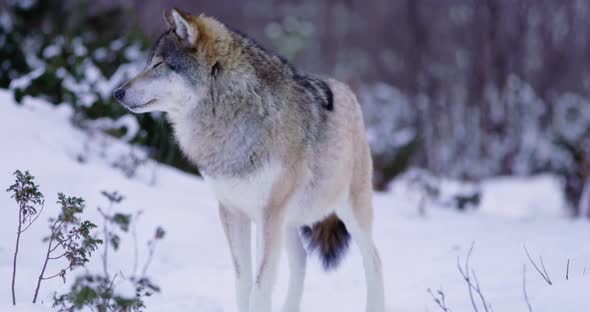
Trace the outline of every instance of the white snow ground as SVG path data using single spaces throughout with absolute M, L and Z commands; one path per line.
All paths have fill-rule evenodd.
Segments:
M 217 217 L 215 199 L 201 179 L 164 166 L 151 163 L 141 168 L 136 178 L 130 179 L 109 163 L 130 150 L 125 143 L 100 136 L 91 137 L 72 126 L 68 120 L 72 110 L 65 106 L 54 107 L 39 100 L 27 99 L 24 106 L 16 106 L 8 92 L 0 90 L 0 132 L 2 139 L 0 158 L 0 186 L 5 188 L 13 182 L 11 174 L 15 169 L 28 169 L 36 178 L 47 201 L 44 215 L 22 236 L 17 275 L 17 309 L 10 305 L 10 281 L 18 210 L 7 192 L 0 193 L 0 311 L 50 311 L 52 294 L 67 288 L 58 278 L 43 283 L 40 297 L 44 303 L 36 306 L 30 304 L 36 277 L 39 273 L 44 249 L 41 239 L 47 232 L 47 218 L 57 213 L 56 192 L 85 197 L 87 204 L 87 217 L 99 222 L 95 207 L 107 204 L 99 194 L 101 190 L 118 190 L 127 197 L 119 209 L 126 212 L 144 211 L 138 230 L 140 240 L 148 240 L 156 226 L 161 225 L 167 233 L 158 250 L 149 274 L 163 291 L 147 300 L 148 311 L 235 311 L 233 277 L 229 255 Z M 461 213 L 429 206 L 425 218 L 416 213 L 419 199 L 403 181 L 393 183 L 391 192 L 375 195 L 375 238 L 383 260 L 388 311 L 440 311 L 426 290 L 442 288 L 451 311 L 473 311 L 466 286 L 457 269 L 457 257 L 464 259 L 471 243 L 476 242 L 470 267 L 476 272 L 484 294 L 496 312 L 528 311 L 522 292 L 523 265 L 527 263 L 527 290 L 534 311 L 590 311 L 590 301 L 586 298 L 590 285 L 590 223 L 565 217 L 562 198 L 557 181 L 548 176 L 535 179 L 497 179 L 483 183 L 483 209 L 479 212 Z M 364 283 L 360 256 L 354 245 L 338 271 L 324 273 L 315 259 L 309 264 L 302 311 L 364 311 Z M 131 238 L 124 238 L 121 250 L 110 263 L 112 272 L 130 272 L 132 252 Z M 535 259 L 542 256 L 554 286 L 547 285 L 527 261 L 523 248 L 525 244 Z M 274 301 L 275 310 L 279 310 L 286 288 L 287 269 L 284 257 Z M 570 261 L 569 280 L 565 280 L 566 262 Z M 85 155 L 86 163 L 75 161 L 79 154 Z M 139 252 L 144 259 L 146 251 L 144 247 Z M 90 267 L 97 267 L 98 257 Z

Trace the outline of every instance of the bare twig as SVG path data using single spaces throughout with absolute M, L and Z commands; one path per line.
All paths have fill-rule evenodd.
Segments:
M 457 266 L 463 278 L 467 283 L 470 300 L 472 304 L 472 306 L 475 312 L 479 311 L 475 302 L 471 285 L 469 274 L 469 263 L 472 252 L 474 247 L 474 243 L 473 242 L 468 252 L 465 264 L 465 272 L 461 266 L 460 261 L 460 257 L 457 257 Z
M 445 299 L 445 293 L 441 290 L 443 289 L 439 289 L 436 291 L 436 295 L 431 291 L 433 290 L 429 288 L 425 290 L 427 291 L 426 292 L 430 294 L 430 295 L 434 301 L 443 312 L 452 312 L 450 307 L 448 307 L 446 302 Z
M 51 252 L 52 249 L 53 235 L 49 238 L 48 248 L 46 254 L 44 263 L 40 274 L 38 278 L 37 284 L 34 295 L 32 303 L 36 303 L 37 298 L 41 283 L 43 279 L 44 273 L 47 267 L 47 266 Z M 52 232 L 53 234 L 53 230 L 52 228 Z
M 445 295 L 441 288 L 436 291 L 437 296 L 434 294 L 430 288 L 428 288 L 427 291 L 430 294 L 434 301 L 440 308 L 443 312 L 452 312 L 452 311 L 446 304 Z
M 61 270 L 57 273 L 53 275 L 46 277 L 41 278 L 44 280 L 47 280 L 52 279 L 56 277 L 63 276 L 67 270 L 71 269 L 72 267 L 71 265 Z
M 112 289 L 113 291 L 114 283 L 115 281 L 119 274 L 120 273 L 115 273 L 115 274 L 112 279 L 106 291 L 106 293 L 111 293 Z M 111 299 L 107 296 L 105 296 L 105 298 L 103 300 L 103 305 L 104 307 L 108 307 L 108 301 Z
M 37 219 L 41 214 L 44 208 L 44 201 L 42 201 L 40 205 L 40 209 L 36 215 L 35 216 L 35 217 L 29 219 L 27 226 L 24 229 L 20 230 L 19 229 L 19 233 L 24 233 Z
M 476 274 L 474 270 L 472 268 L 472 273 L 473 279 L 475 282 L 474 287 L 475 285 L 475 289 L 478 295 L 479 296 L 483 306 L 484 306 L 485 311 L 488 312 L 488 308 L 493 311 L 492 307 L 491 309 L 491 304 L 487 303 L 487 301 L 486 301 L 480 286 L 479 281 Z
M 19 212 L 19 218 L 17 234 L 15 251 L 13 259 L 12 284 L 11 282 L 12 299 L 13 305 L 16 305 L 15 294 L 15 288 L 16 270 L 16 266 L 19 248 L 21 230 L 22 220 L 22 209 L 20 209 Z
M 59 218 L 51 225 L 51 234 L 49 238 L 48 246 L 43 266 L 40 274 L 38 278 L 36 287 L 32 303 L 36 303 L 37 298 L 40 287 L 42 281 L 48 279 L 44 277 L 44 276 L 47 265 L 51 257 L 51 253 L 57 249 L 62 244 L 58 243 L 52 249 L 52 245 L 56 234 L 60 229 L 63 224 L 63 220 L 58 226 Z
M 98 209 L 99 213 L 103 216 L 103 228 L 104 238 L 102 258 L 103 269 L 103 273 L 107 279 L 109 279 L 108 266 L 108 252 L 110 243 L 109 230 L 109 219 L 113 204 L 110 202 L 109 207 L 107 212 L 103 212 L 99 207 Z
M 75 233 L 71 233 L 71 234 L 67 236 L 68 237 L 62 240 L 56 240 L 56 244 L 57 243 L 50 251 L 50 253 L 52 253 L 60 247 L 66 248 L 66 245 L 74 239 L 77 234 Z M 56 229 L 55 227 L 55 231 L 52 231 L 52 238 L 55 233 L 56 233 L 61 230 L 61 226 L 63 225 L 63 222 L 59 224 L 59 225 Z
M 523 247 L 528 258 L 531 263 L 535 269 L 549 285 L 552 285 L 552 282 L 548 274 L 544 265 L 543 259 L 540 255 L 540 260 L 541 266 L 543 270 L 541 272 L 541 270 L 533 260 L 530 255 L 525 245 Z
M 112 279 L 107 290 L 108 291 L 110 292 L 113 288 L 114 283 L 119 274 L 120 273 L 115 273 L 115 274 Z
M 533 312 L 532 306 L 531 306 L 526 286 L 526 265 L 523 265 L 523 292 L 525 301 L 527 305 L 528 309 L 529 312 Z
M 50 251 L 50 253 L 54 252 L 58 247 L 63 246 L 59 243 L 57 243 Z
M 540 255 L 540 260 L 541 266 L 545 275 L 550 282 L 551 280 L 544 264 L 543 258 Z M 550 285 L 552 284 L 551 282 Z
M 165 233 L 165 232 L 161 227 L 157 227 L 155 233 L 155 234 L 152 239 L 148 241 L 148 246 L 149 252 L 148 257 L 145 264 L 144 265 L 140 277 L 145 277 L 148 269 L 153 259 L 157 243 L 164 237 Z
M 133 267 L 132 276 L 136 276 L 138 267 L 138 246 L 137 229 L 137 225 L 139 218 L 142 214 L 143 213 L 141 210 L 136 213 L 135 218 L 135 222 L 133 222 L 132 229 L 133 244 L 134 250 L 133 248 L 134 253 L 133 262 Z
M 60 255 L 55 257 L 49 257 L 50 260 L 56 260 L 61 258 L 67 255 L 67 253 L 64 253 Z
M 148 257 L 142 269 L 140 278 L 141 277 L 145 277 L 148 269 L 152 262 L 155 251 L 156 244 L 155 241 L 150 241 L 148 244 L 149 254 L 148 252 Z
M 470 298 L 473 309 L 475 312 L 479 312 L 478 306 L 474 298 L 474 291 L 478 296 L 485 311 L 488 312 L 493 311 L 490 304 L 486 300 L 484 296 L 474 271 L 469 269 L 469 265 L 475 242 L 472 244 L 467 255 L 464 268 L 461 267 L 460 258 L 461 257 L 457 257 L 457 265 L 458 269 L 467 285 Z M 472 281 L 471 275 L 473 275 L 473 280 L 475 284 Z

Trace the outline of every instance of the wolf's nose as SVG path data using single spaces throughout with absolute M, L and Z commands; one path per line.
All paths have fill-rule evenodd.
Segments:
M 113 92 L 113 97 L 117 100 L 121 102 L 125 95 L 125 90 L 123 88 L 119 88 Z

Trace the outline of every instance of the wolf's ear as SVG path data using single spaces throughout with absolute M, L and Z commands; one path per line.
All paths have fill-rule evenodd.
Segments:
M 181 40 L 185 42 L 187 46 L 192 46 L 196 44 L 197 40 L 199 34 L 197 26 L 194 22 L 194 17 L 190 13 L 184 12 L 176 9 L 172 9 L 166 11 L 164 15 L 166 21 L 169 26 Z

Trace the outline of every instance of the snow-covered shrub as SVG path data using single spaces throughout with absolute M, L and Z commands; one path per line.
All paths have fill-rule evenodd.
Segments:
M 89 1 L 29 0 L 31 1 L 9 1 L 5 7 L 0 9 L 0 88 L 12 89 L 18 102 L 25 96 L 42 97 L 55 104 L 67 103 L 75 109 L 74 123 L 81 127 L 91 124 L 85 121 L 97 119 L 111 119 L 111 123 L 102 123 L 103 131 L 121 137 L 130 142 L 148 147 L 150 157 L 186 170 L 193 170 L 183 158 L 176 144 L 172 141 L 171 128 L 163 119 L 161 114 L 128 115 L 125 120 L 133 119 L 137 122 L 117 122 L 129 113 L 112 99 L 112 91 L 122 83 L 137 73 L 144 65 L 149 43 L 139 29 L 137 22 L 131 17 L 136 16 L 128 8 L 115 5 L 99 9 Z
M 575 94 L 565 93 L 555 98 L 552 103 L 555 111 L 552 122 L 552 133 L 555 139 L 555 145 L 561 153 L 552 158 L 551 167 L 560 172 L 566 178 L 566 193 L 575 208 L 575 213 L 585 217 L 590 217 L 590 213 L 588 207 L 590 207 L 590 100 Z
M 126 27 L 128 16 L 123 8 L 116 7 L 98 12 L 91 12 L 86 1 L 68 3 L 52 0 L 48 1 L 27 0 L 25 6 L 23 1 L 10 1 L 2 11 L 4 23 L 0 23 L 0 40 L 5 43 L 0 50 L 3 61 L 0 72 L 0 87 L 13 89 L 18 101 L 25 95 L 46 97 L 49 101 L 58 104 L 64 102 L 72 104 L 76 109 L 84 112 L 92 118 L 94 114 L 107 115 L 123 110 L 115 106 L 110 107 L 112 90 L 120 83 L 141 68 L 141 57 L 145 47 L 143 39 L 139 32 L 121 33 Z M 63 16 L 75 16 L 77 18 L 64 20 Z
M 478 209 L 481 203 L 482 190 L 479 184 L 474 182 L 452 180 L 434 175 L 428 170 L 416 168 L 411 168 L 397 179 L 398 184 L 392 187 L 402 187 L 407 194 L 415 198 L 417 208 L 419 215 L 426 216 L 428 207 L 432 206 L 448 208 L 460 211 L 464 211 Z
M 315 29 L 313 24 L 311 22 L 300 19 L 294 16 L 287 16 L 282 21 L 269 23 L 265 28 L 265 35 L 271 42 L 278 52 L 289 60 L 294 61 L 304 49 L 306 43 L 313 34 Z
M 375 185 L 382 190 L 390 180 L 398 174 L 404 171 L 408 166 L 417 146 L 416 127 L 415 121 L 417 112 L 410 99 L 398 89 L 384 83 L 379 83 L 369 86 L 365 86 L 359 90 L 359 99 L 363 110 L 368 139 L 374 159 L 375 170 Z
M 504 86 L 486 85 L 483 102 L 476 105 L 469 103 L 465 92 L 444 90 L 434 98 L 421 94 L 412 97 L 395 88 L 382 83 L 362 87 L 359 93 L 375 165 L 375 179 L 378 188 L 382 188 L 400 172 L 406 169 L 408 165 L 426 169 L 436 176 L 475 182 L 495 176 L 527 176 L 549 173 L 562 177 L 565 182 L 564 190 L 575 212 L 590 210 L 590 123 L 590 100 L 574 93 L 564 93 L 542 98 L 530 84 L 516 76 L 509 75 Z M 478 195 L 474 193 L 466 197 L 462 195 L 455 199 L 457 205 L 462 206 L 468 202 L 477 205 Z

